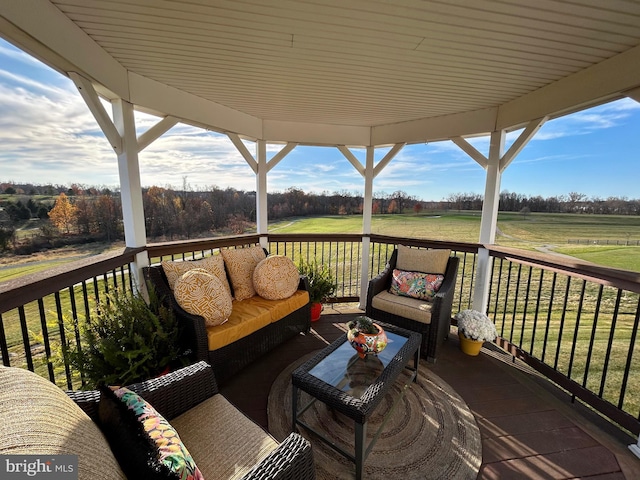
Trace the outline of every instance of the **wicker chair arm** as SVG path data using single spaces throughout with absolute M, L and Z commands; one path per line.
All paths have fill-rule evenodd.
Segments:
M 128 388 L 142 396 L 146 400 L 162 415 L 167 419 L 170 420 L 187 411 L 208 398 L 219 392 L 215 376 L 211 367 L 208 363 L 202 361 L 162 376 L 131 385 Z
M 198 362 L 162 376 L 127 386 L 140 395 L 168 420 L 172 419 L 219 392 L 216 380 L 211 366 L 204 362 Z M 66 393 L 92 420 L 97 421 L 98 417 L 98 405 L 100 401 L 100 393 L 97 389 L 89 391 L 66 391 Z
M 368 285 L 366 307 L 369 309 L 374 296 L 383 291 L 389 289 L 391 282 L 392 273 L 397 261 L 397 248 L 393 253 L 386 265 L 384 270 L 375 277 L 370 280 Z
M 291 433 L 281 444 L 241 479 L 244 480 L 311 480 L 315 479 L 315 470 L 312 451 L 310 443 L 297 433 Z

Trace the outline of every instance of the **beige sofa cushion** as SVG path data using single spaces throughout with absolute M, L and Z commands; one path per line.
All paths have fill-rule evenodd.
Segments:
M 206 270 L 220 280 L 227 293 L 231 296 L 231 289 L 227 277 L 225 269 L 224 260 L 221 255 L 212 255 L 200 260 L 178 261 L 163 261 L 161 264 L 171 290 L 173 290 L 176 282 L 183 274 L 192 269 L 201 268 Z
M 232 299 L 230 294 L 224 288 L 222 283 L 216 276 L 212 275 L 206 270 L 197 268 L 186 272 L 175 282 L 174 293 L 177 303 L 186 311 L 194 315 L 198 315 L 204 318 L 206 326 L 215 326 L 220 325 L 227 321 L 232 311 Z
M 432 303 L 425 300 L 421 300 L 392 294 L 388 291 L 383 291 L 372 298 L 372 306 L 377 309 L 413 320 L 428 324 L 431 324 L 431 317 Z
M 253 274 L 253 285 L 258 295 L 269 300 L 279 300 L 288 298 L 297 291 L 299 284 L 300 278 L 298 269 L 290 258 L 279 255 L 274 255 L 266 258 L 258 263 Z
M 398 244 L 398 253 L 397 257 L 396 268 L 400 270 L 436 274 L 444 274 L 446 270 L 447 264 L 451 253 L 451 249 L 424 249 L 412 248 Z
M 236 300 L 240 301 L 254 296 L 256 293 L 253 283 L 253 273 L 259 262 L 267 257 L 261 246 L 253 246 L 255 247 L 221 249 L 221 253 L 233 287 L 233 295 Z
M 0 367 L 0 447 L 0 455 L 19 454 L 40 455 L 55 455 L 59 454 L 78 455 L 78 479 L 83 480 L 99 480 L 126 479 L 110 449 L 109 445 L 98 426 L 58 387 L 47 380 L 27 370 L 18 368 Z
M 217 394 L 171 421 L 171 425 L 177 430 L 180 437 L 206 479 L 238 479 L 242 477 L 271 452 L 277 448 L 278 444 L 271 436 L 244 415 L 221 395 Z

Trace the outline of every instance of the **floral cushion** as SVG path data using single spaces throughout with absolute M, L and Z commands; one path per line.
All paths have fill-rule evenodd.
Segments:
M 253 284 L 257 294 L 266 299 L 271 300 L 279 300 L 288 298 L 297 291 L 299 283 L 299 273 L 297 268 L 291 259 L 287 257 L 278 255 L 268 257 L 260 262 L 256 267 L 253 274 Z
M 189 313 L 203 317 L 207 326 L 217 326 L 227 321 L 232 311 L 232 299 L 230 294 L 224 288 L 221 281 L 215 276 L 210 274 L 206 269 L 192 269 L 183 274 L 175 283 L 174 291 L 174 295 L 178 303 L 183 309 Z
M 447 249 L 424 249 L 412 248 L 398 244 L 398 252 L 396 266 L 399 270 L 438 274 L 445 274 L 451 250 Z
M 392 273 L 392 279 L 390 293 L 397 295 L 410 297 L 423 300 L 431 301 L 439 289 L 444 279 L 444 275 L 400 270 L 395 268 Z
M 212 255 L 201 260 L 179 261 L 162 261 L 161 265 L 166 276 L 169 286 L 173 290 L 176 282 L 183 274 L 190 270 L 197 268 L 202 268 L 218 278 L 227 292 L 231 295 L 231 290 L 227 278 L 223 258 L 219 255 Z
M 98 412 L 100 425 L 122 469 L 128 478 L 192 480 L 203 480 L 203 476 L 174 428 L 149 404 L 141 397 L 127 388 L 102 387 Z
M 238 301 L 254 296 L 256 293 L 253 283 L 253 273 L 259 262 L 267 257 L 261 246 L 258 246 L 243 248 L 235 248 L 223 249 L 220 251 L 225 263 L 231 282 L 233 289 L 234 298 Z

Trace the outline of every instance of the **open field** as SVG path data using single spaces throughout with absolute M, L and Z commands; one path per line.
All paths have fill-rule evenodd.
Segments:
M 529 214 L 525 216 L 517 213 L 499 213 L 496 244 L 523 249 L 556 252 L 614 268 L 640 271 L 640 247 L 584 245 L 569 245 L 568 240 L 606 239 L 615 240 L 640 240 L 640 217 L 600 215 L 546 214 Z M 375 215 L 372 220 L 372 233 L 385 235 L 468 242 L 478 242 L 480 230 L 480 212 L 452 213 L 437 214 Z M 362 219 L 358 216 L 328 216 L 322 217 L 289 219 L 269 224 L 269 231 L 276 233 L 358 233 L 362 231 Z
M 640 247 L 584 245 L 569 245 L 568 240 L 587 239 L 640 240 L 640 217 L 601 215 L 537 214 L 499 213 L 496 244 L 531 250 L 553 251 L 614 268 L 640 271 Z M 440 214 L 373 215 L 371 232 L 384 235 L 470 242 L 477 242 L 480 230 L 480 212 L 449 212 Z M 89 244 L 81 247 L 67 247 L 26 257 L 10 256 L 0 256 L 0 282 L 46 269 L 61 263 L 73 261 L 92 254 L 102 253 L 110 247 L 103 244 Z M 269 231 L 275 233 L 360 233 L 362 229 L 362 219 L 359 215 L 347 216 L 301 217 L 269 223 Z

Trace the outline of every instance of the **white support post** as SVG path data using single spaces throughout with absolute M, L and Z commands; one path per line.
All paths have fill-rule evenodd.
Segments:
M 359 308 L 364 310 L 366 307 L 366 302 L 369 278 L 370 233 L 371 235 L 372 215 L 373 184 L 374 174 L 374 147 L 367 147 L 366 158 L 366 163 L 364 173 L 365 186 L 363 204 L 363 229 L 362 246 L 361 279 Z
M 637 457 L 640 458 L 640 436 L 636 444 L 632 444 L 628 446 L 629 450 Z
M 122 141 L 122 152 L 118 154 L 118 166 L 121 189 L 121 196 L 125 237 L 126 247 L 146 247 L 146 238 L 145 219 L 143 206 L 138 155 L 138 147 L 136 135 L 134 114 L 132 104 L 121 99 L 112 100 L 114 124 Z M 141 269 L 149 264 L 146 252 L 136 256 L 132 273 L 135 286 L 142 292 L 146 291 Z
M 491 134 L 489 156 L 486 169 L 486 180 L 479 241 L 482 244 L 493 244 L 495 240 L 498 212 L 501 177 L 500 161 L 503 155 L 506 135 L 505 131 L 496 131 Z M 491 258 L 487 249 L 481 247 L 478 253 L 478 263 L 473 295 L 473 309 L 482 312 L 486 312 L 487 307 L 491 268 Z
M 267 176 L 268 168 L 266 152 L 266 140 L 258 140 L 256 145 L 257 151 L 256 194 L 256 212 L 257 232 L 260 236 L 260 245 L 267 250 L 268 247 L 268 222 L 267 199 Z

